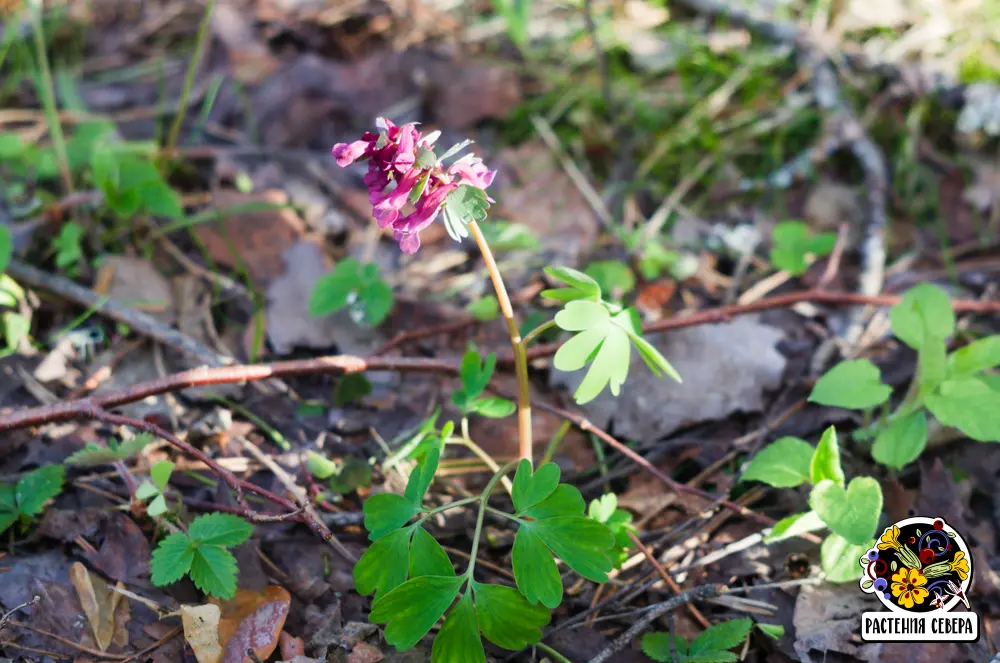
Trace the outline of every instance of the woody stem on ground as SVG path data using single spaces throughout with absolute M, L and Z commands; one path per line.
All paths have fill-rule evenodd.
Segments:
M 512 346 L 517 388 L 518 425 L 519 435 L 519 453 L 521 458 L 532 460 L 533 452 L 530 389 L 527 366 L 526 345 L 522 340 L 518 326 L 513 314 L 513 309 L 504 283 L 491 250 L 478 224 L 473 220 L 468 226 L 481 252 L 495 290 L 501 312 L 507 324 Z

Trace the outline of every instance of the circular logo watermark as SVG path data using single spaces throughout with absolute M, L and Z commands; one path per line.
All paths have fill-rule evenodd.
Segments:
M 924 613 L 939 610 L 948 611 L 963 603 L 969 609 L 966 593 L 972 580 L 972 561 L 967 545 L 960 535 L 941 518 L 913 517 L 898 522 L 886 528 L 874 546 L 860 561 L 863 571 L 860 588 L 867 593 L 873 593 L 891 611 L 909 613 Z

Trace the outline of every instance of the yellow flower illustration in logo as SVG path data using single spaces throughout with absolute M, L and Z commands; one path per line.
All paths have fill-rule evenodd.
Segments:
M 883 550 L 893 549 L 897 550 L 900 548 L 900 544 L 898 540 L 900 533 L 900 528 L 897 526 L 892 526 L 891 529 L 887 529 L 879 540 L 878 549 Z
M 897 573 L 892 576 L 892 584 L 891 588 L 892 594 L 900 605 L 907 609 L 911 609 L 916 604 L 922 604 L 924 600 L 929 594 L 928 590 L 924 587 L 928 581 L 919 569 L 903 567 Z
M 957 551 L 950 563 L 950 568 L 958 574 L 960 579 L 963 581 L 967 579 L 969 572 L 969 562 L 965 557 L 965 553 L 961 551 Z

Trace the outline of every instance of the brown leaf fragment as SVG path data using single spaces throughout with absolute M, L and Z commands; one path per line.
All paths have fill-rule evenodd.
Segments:
M 271 585 L 258 592 L 242 589 L 237 591 L 233 599 L 220 603 L 222 615 L 219 625 L 219 639 L 223 649 L 223 663 L 249 663 L 250 659 L 245 654 L 251 648 L 259 659 L 266 660 L 277 648 L 281 632 L 288 614 L 291 596 L 284 588 Z
M 221 610 L 217 604 L 206 604 L 197 606 L 189 605 L 181 606 L 180 610 L 185 639 L 192 648 L 198 663 L 218 663 L 222 658 L 222 647 L 219 641 L 219 626 L 221 615 Z
M 384 656 L 382 652 L 375 646 L 365 643 L 357 643 L 349 655 L 347 663 L 377 663 L 383 660 Z
M 123 595 L 110 589 L 105 580 L 89 571 L 83 564 L 76 562 L 70 567 L 70 579 L 79 596 L 81 607 L 89 622 L 94 639 L 99 649 L 106 652 L 112 644 L 124 647 L 129 643 L 127 624 L 130 618 L 128 599 Z M 119 582 L 117 587 L 124 588 L 123 584 Z

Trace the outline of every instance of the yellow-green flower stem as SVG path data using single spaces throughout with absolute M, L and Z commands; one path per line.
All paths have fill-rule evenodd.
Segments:
M 530 394 L 530 387 L 527 368 L 526 344 L 522 340 L 518 326 L 513 314 L 513 309 L 504 283 L 491 250 L 477 222 L 472 221 L 468 227 L 480 250 L 493 285 L 501 312 L 506 321 L 513 350 L 517 385 L 518 428 L 519 432 L 519 456 L 531 461 L 533 454 L 533 445 Z
M 469 431 L 468 418 L 464 416 L 461 422 L 461 437 L 451 437 L 446 443 L 463 445 L 471 451 L 491 469 L 494 473 L 498 473 L 501 469 L 494 459 L 472 440 Z M 512 482 L 505 476 L 501 476 L 501 482 L 508 494 L 512 494 Z

